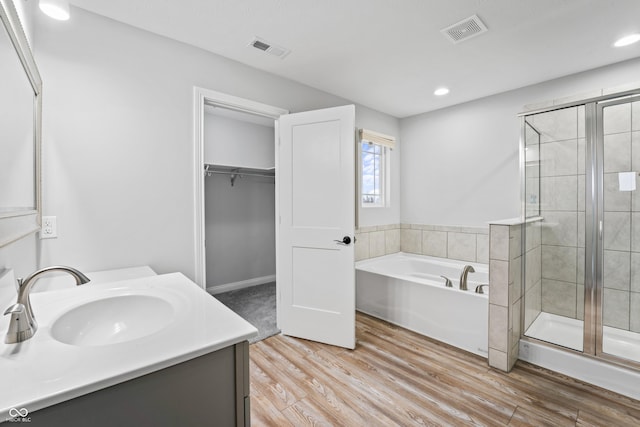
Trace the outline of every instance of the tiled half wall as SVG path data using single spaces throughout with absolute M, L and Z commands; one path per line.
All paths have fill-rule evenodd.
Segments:
M 490 250 L 489 273 L 490 288 L 489 299 L 489 349 L 488 362 L 490 366 L 509 372 L 519 357 L 519 342 L 521 331 L 522 289 L 522 270 L 523 266 L 522 231 L 525 225 L 518 223 L 490 224 Z

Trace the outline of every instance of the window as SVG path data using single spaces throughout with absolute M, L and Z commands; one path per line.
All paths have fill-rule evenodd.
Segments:
M 385 148 L 369 141 L 363 140 L 361 144 L 361 202 L 363 207 L 384 206 L 384 199 L 385 193 L 384 189 L 385 183 Z
M 362 207 L 384 207 L 388 206 L 389 194 L 389 173 L 390 165 L 389 158 L 391 150 L 394 146 L 396 140 L 392 137 L 362 129 L 360 131 L 359 169 L 360 173 L 360 203 Z

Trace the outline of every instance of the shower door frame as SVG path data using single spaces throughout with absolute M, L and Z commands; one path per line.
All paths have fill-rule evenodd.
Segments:
M 595 318 L 593 323 L 595 327 L 595 336 L 591 339 L 595 338 L 595 356 L 601 359 L 635 368 L 640 368 L 640 362 L 606 353 L 603 349 L 604 332 L 603 327 L 604 297 L 604 242 L 603 238 L 604 224 L 605 203 L 604 198 L 604 120 L 603 108 L 607 107 L 635 102 L 640 100 L 640 89 L 629 95 L 613 95 L 592 104 L 595 122 L 596 140 L 595 155 L 596 153 L 595 169 L 596 173 L 595 180 L 598 190 L 593 199 L 596 205 L 592 212 L 597 212 L 596 223 L 592 223 L 591 232 L 598 235 L 594 238 L 597 243 L 595 274 L 594 302 L 593 306 Z M 630 238 L 633 229 L 630 224 Z M 585 345 L 587 336 L 585 329 Z M 631 207 L 629 213 L 633 212 Z M 585 314 L 587 308 L 585 304 Z
M 602 318 L 604 285 L 603 287 L 604 251 L 603 243 L 604 223 L 604 133 L 601 129 L 603 125 L 603 107 L 634 102 L 640 100 L 640 88 L 635 89 L 532 110 L 518 114 L 521 121 L 520 150 L 521 202 L 521 219 L 524 224 L 533 217 L 526 217 L 526 183 L 525 146 L 526 116 L 559 110 L 583 105 L 585 109 L 585 246 L 583 345 L 583 351 L 573 349 L 525 335 L 524 324 L 525 309 L 521 309 L 521 340 L 534 342 L 557 349 L 580 354 L 587 357 L 605 361 L 628 368 L 640 369 L 640 362 L 603 352 L 603 323 Z M 522 269 L 522 287 L 525 282 L 526 261 Z M 526 245 L 526 228 L 523 226 L 522 244 Z M 523 289 L 522 296 L 526 295 Z

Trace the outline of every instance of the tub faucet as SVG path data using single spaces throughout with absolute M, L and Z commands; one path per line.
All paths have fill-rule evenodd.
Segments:
M 475 272 L 475 270 L 472 265 L 465 265 L 460 276 L 460 278 L 459 289 L 462 290 L 466 291 L 467 289 L 467 276 L 470 271 L 471 273 Z
M 452 280 L 447 277 L 443 275 L 439 276 L 444 279 L 445 279 L 445 286 L 448 287 L 453 287 Z
M 483 288 L 488 288 L 489 286 L 489 284 L 479 284 L 481 285 L 477 285 L 475 289 L 475 293 L 482 294 L 484 294 Z
M 5 339 L 5 343 L 10 344 L 21 342 L 33 337 L 37 329 L 37 325 L 30 302 L 30 292 L 33 286 L 40 276 L 49 272 L 57 271 L 69 273 L 74 278 L 77 285 L 81 285 L 91 281 L 84 274 L 74 268 L 62 266 L 51 266 L 39 270 L 33 273 L 24 279 L 17 279 L 18 291 L 17 302 L 5 311 L 3 315 L 12 314 L 8 331 Z

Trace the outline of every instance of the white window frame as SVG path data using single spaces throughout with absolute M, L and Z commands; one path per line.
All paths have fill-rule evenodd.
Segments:
M 390 159 L 391 149 L 380 144 L 359 138 L 358 139 L 358 200 L 358 206 L 365 209 L 378 208 L 384 208 L 389 207 L 390 195 Z M 381 168 L 380 175 L 380 189 L 381 191 L 379 203 L 365 203 L 363 200 L 363 194 L 362 190 L 363 186 L 363 172 L 362 151 L 363 143 L 375 145 L 379 146 L 381 148 L 380 161 Z

